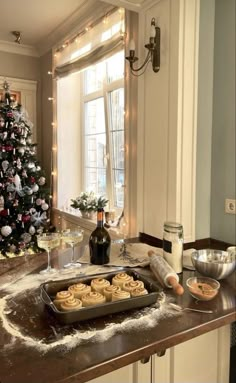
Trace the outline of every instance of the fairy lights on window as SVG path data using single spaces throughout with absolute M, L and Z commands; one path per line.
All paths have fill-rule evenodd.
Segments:
M 57 58 L 59 53 L 61 52 L 70 45 L 74 43 L 78 43 L 79 42 L 79 38 L 92 29 L 98 24 L 102 22 L 103 22 L 104 25 L 107 25 L 109 22 L 109 16 L 116 11 L 116 9 L 112 9 L 112 10 L 106 13 L 105 16 L 103 16 L 99 18 L 93 23 L 92 23 L 84 28 L 84 29 L 76 34 L 76 35 L 62 43 L 62 45 L 60 46 L 55 50 L 54 57 Z M 124 9 L 120 7 L 119 12 L 121 15 L 121 21 L 123 17 Z M 124 35 L 123 30 L 123 26 L 120 26 L 120 32 L 123 37 Z M 121 22 L 122 25 L 122 20 Z

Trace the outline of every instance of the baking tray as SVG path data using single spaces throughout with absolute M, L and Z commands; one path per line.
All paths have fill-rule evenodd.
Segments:
M 136 309 L 151 305 L 157 302 L 158 293 L 162 290 L 160 286 L 150 279 L 133 270 L 126 269 L 121 272 L 126 272 L 128 275 L 133 276 L 134 280 L 138 279 L 142 281 L 148 291 L 147 295 L 122 300 L 113 302 L 109 302 L 79 309 L 76 311 L 63 312 L 58 310 L 53 303 L 56 293 L 63 290 L 67 290 L 70 285 L 81 282 L 82 283 L 90 284 L 91 280 L 95 278 L 104 278 L 110 281 L 119 272 L 113 272 L 77 277 L 69 279 L 56 281 L 51 281 L 41 284 L 41 297 L 43 301 L 47 306 L 50 311 L 57 319 L 60 323 L 67 324 L 83 321 L 121 312 L 133 309 Z

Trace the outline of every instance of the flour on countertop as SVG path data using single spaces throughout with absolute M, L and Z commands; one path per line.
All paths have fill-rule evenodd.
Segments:
M 51 343 L 45 343 L 45 340 L 36 339 L 22 333 L 21 329 L 16 324 L 12 323 L 8 316 L 13 310 L 8 307 L 8 301 L 12 303 L 17 295 L 29 290 L 37 289 L 41 283 L 45 282 L 41 275 L 28 275 L 23 278 L 3 286 L 0 289 L 6 291 L 7 295 L 0 299 L 0 320 L 2 321 L 2 325 L 6 332 L 13 337 L 13 340 L 21 340 L 27 347 L 33 347 L 41 352 L 47 352 L 56 347 L 60 347 L 65 351 L 69 350 L 77 346 L 82 342 L 88 340 L 99 342 L 103 342 L 109 339 L 116 333 L 124 333 L 128 331 L 136 330 L 140 328 L 145 329 L 154 327 L 159 321 L 169 317 L 180 315 L 178 311 L 174 310 L 169 303 L 172 299 L 171 297 L 167 297 L 159 303 L 150 307 L 146 307 L 133 313 L 126 319 L 119 323 L 107 323 L 104 329 L 91 328 L 86 331 L 82 331 L 74 329 L 73 333 L 67 335 L 61 336 L 52 325 L 50 326 L 55 337 L 55 341 Z M 4 347 L 10 347 L 14 342 L 10 343 Z M 63 279 L 62 274 L 57 279 Z M 63 277 L 68 279 L 68 274 Z

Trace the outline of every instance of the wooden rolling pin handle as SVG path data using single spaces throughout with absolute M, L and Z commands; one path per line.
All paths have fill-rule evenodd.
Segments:
M 161 279 L 167 287 L 171 287 L 176 295 L 182 295 L 184 292 L 184 288 L 179 283 L 177 275 L 177 273 L 175 277 L 175 273 L 174 271 L 162 257 L 158 255 L 155 255 L 154 251 L 150 250 L 148 252 L 149 257 L 155 256 L 153 257 L 160 263 L 159 266 L 159 271 L 156 265 L 152 267 L 152 259 L 151 262 L 151 269 L 155 268 L 154 269 L 153 271 L 156 277 Z M 167 276 L 169 275 L 167 274 L 173 274 L 171 275 Z M 166 270 L 163 269 L 166 268 Z
M 184 289 L 178 282 L 175 277 L 171 276 L 170 275 L 167 279 L 168 284 L 171 286 L 172 286 L 174 292 L 178 295 L 182 295 L 184 293 Z

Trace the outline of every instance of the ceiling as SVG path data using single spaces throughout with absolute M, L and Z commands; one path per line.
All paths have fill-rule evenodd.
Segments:
M 72 27 L 75 17 L 81 14 L 85 8 L 94 3 L 95 0 L 9 0 L 0 0 L 0 12 L 1 16 L 0 27 L 0 51 L 6 51 L 25 54 L 41 55 L 46 49 L 51 48 L 55 42 L 56 32 L 65 31 L 65 26 Z M 122 6 L 132 10 L 139 11 L 144 4 L 151 0 L 103 0 L 104 3 L 110 3 L 111 5 Z M 21 31 L 21 43 L 17 44 L 11 31 Z M 34 49 L 36 54 L 32 53 L 22 53 L 26 47 Z M 90 11 L 91 14 L 92 5 Z
M 14 42 L 14 37 L 11 33 L 11 31 L 20 31 L 22 35 L 21 43 L 26 45 L 35 46 L 47 38 L 47 36 L 68 18 L 80 7 L 84 0 L 41 0 L 37 1 L 31 0 L 0 0 L 1 19 L 0 24 L 0 40 L 8 42 Z

